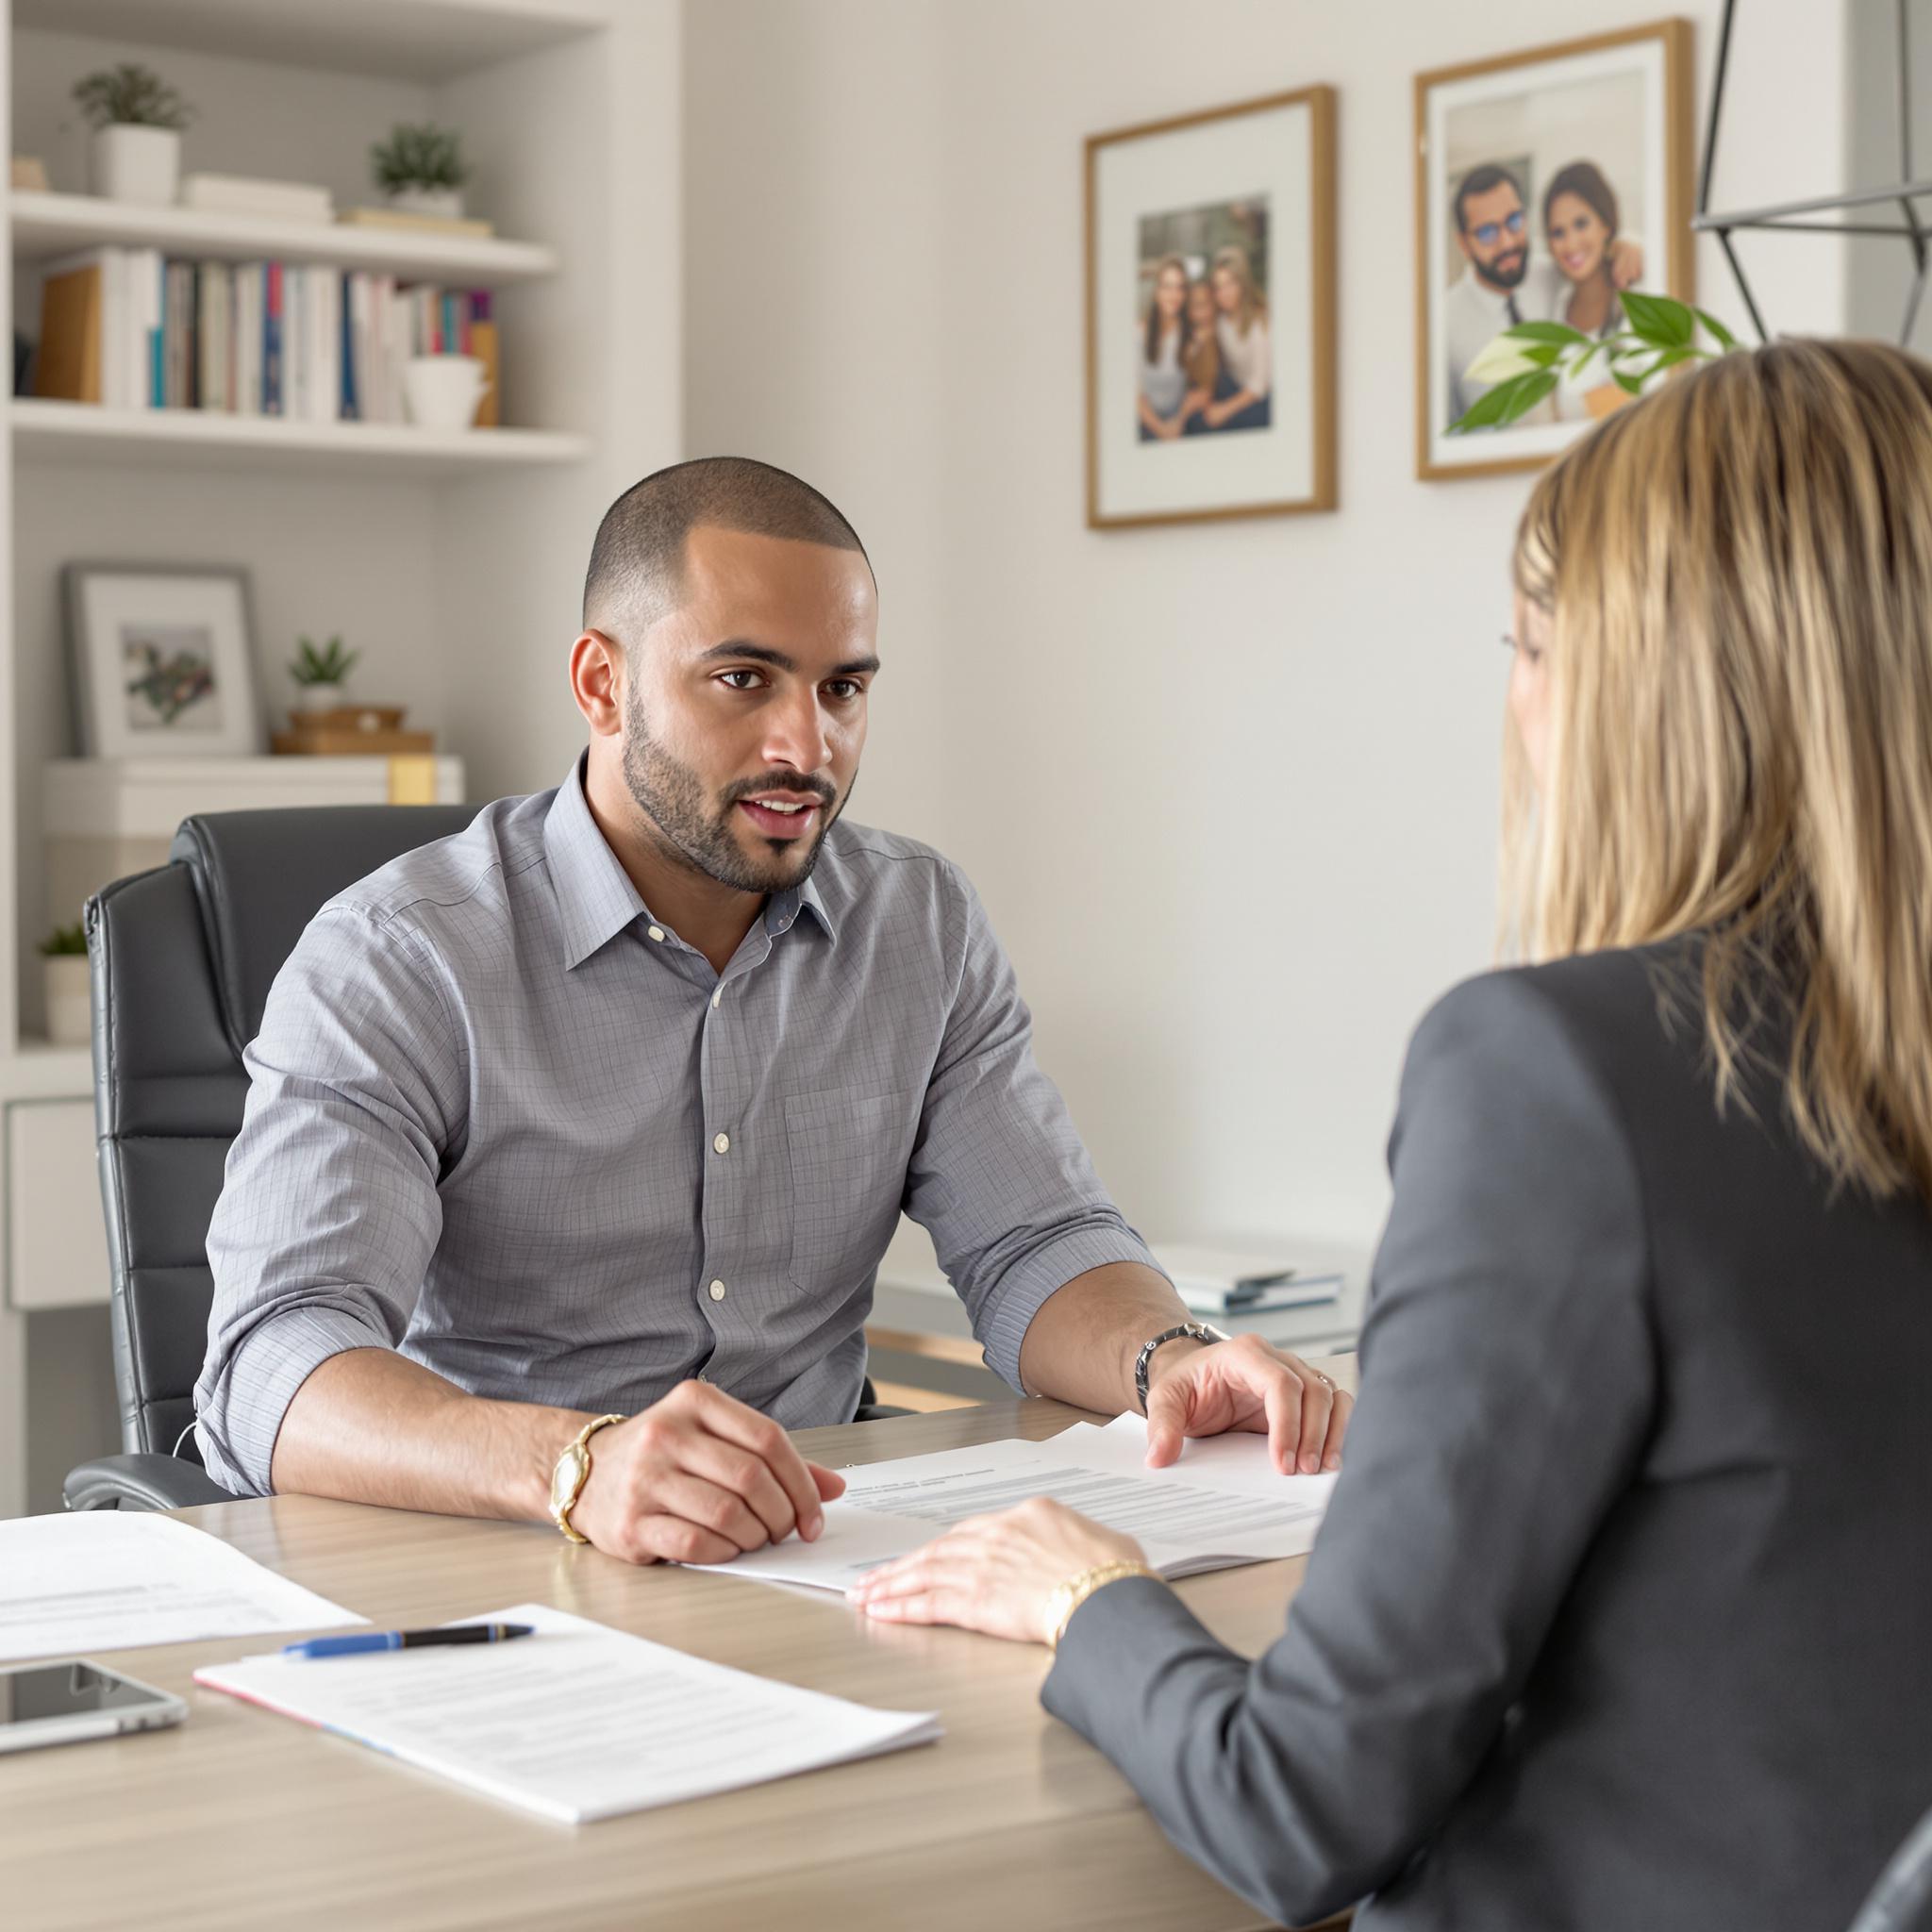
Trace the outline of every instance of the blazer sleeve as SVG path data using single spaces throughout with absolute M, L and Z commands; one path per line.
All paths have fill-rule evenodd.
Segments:
M 1512 972 L 1468 982 L 1436 1007 L 1411 1043 L 1391 1146 L 1392 1208 L 1375 1265 L 1357 1407 L 1330 1507 L 1282 1638 L 1252 1664 L 1219 1644 L 1163 1585 L 1129 1580 L 1095 1593 L 1071 1622 L 1042 1693 L 1045 1705 L 1114 1759 L 1179 1848 L 1254 1905 L 1292 1924 L 1325 1916 L 1390 1883 L 1426 1844 L 1497 1740 L 1591 1542 L 1632 1474 L 1650 1427 L 1655 1384 L 1645 1223 L 1637 1171 L 1615 1102 L 1534 976 Z

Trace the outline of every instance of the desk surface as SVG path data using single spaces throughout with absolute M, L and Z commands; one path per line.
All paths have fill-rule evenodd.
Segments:
M 575 1932 L 608 1927 L 955 1928 L 1094 1927 L 1229 1932 L 1267 1923 L 1172 1850 L 1113 1767 L 1037 1705 L 1047 1653 L 957 1631 L 865 1624 L 843 1607 L 716 1574 L 628 1566 L 533 1525 L 414 1515 L 295 1496 L 183 1511 L 185 1519 L 384 1627 L 422 1626 L 520 1601 L 540 1600 L 721 1662 L 884 1707 L 940 1709 L 946 1734 L 938 1745 L 579 1828 L 552 1824 L 191 1683 L 192 1670 L 283 1641 L 234 1639 L 112 1654 L 113 1663 L 190 1701 L 186 1725 L 145 1736 L 0 1757 L 0 1920 L 40 1932 L 377 1926 L 388 1932 L 570 1925 Z M 800 1433 L 806 1454 L 835 1466 L 1058 1429 L 1080 1413 L 1053 1403 L 1007 1401 L 967 1409 Z M 1219 1636 L 1250 1652 L 1272 1641 L 1304 1566 L 1298 1559 L 1188 1579 L 1179 1591 Z M 1328 1365 L 1352 1387 L 1352 1357 Z

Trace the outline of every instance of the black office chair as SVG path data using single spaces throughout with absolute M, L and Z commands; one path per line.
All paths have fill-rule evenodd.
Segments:
M 259 1028 L 270 986 L 308 921 L 333 895 L 399 855 L 461 829 L 475 814 L 470 807 L 342 807 L 200 815 L 182 823 L 167 866 L 106 887 L 85 910 L 92 971 L 97 1138 L 111 1278 L 110 1314 L 125 1452 L 77 1465 L 63 1485 L 68 1508 L 170 1508 L 229 1499 L 203 1470 L 192 1429 L 192 1391 L 203 1358 L 213 1288 L 205 1245 L 230 1144 L 242 1123 L 247 1086 L 242 1052 Z M 877 1406 L 867 1379 L 858 1420 L 907 1413 Z
M 204 1353 L 213 1285 L 204 1247 L 229 1146 L 241 1124 L 248 1085 L 241 1055 L 259 1027 L 270 986 L 306 924 L 331 896 L 402 853 L 463 828 L 472 807 L 350 807 L 225 813 L 189 818 L 177 831 L 168 866 L 110 884 L 85 909 L 92 975 L 97 1141 L 109 1258 L 113 1344 L 125 1453 L 80 1464 L 63 1486 L 69 1508 L 164 1508 L 228 1499 L 203 1470 L 192 1432 L 192 1391 Z

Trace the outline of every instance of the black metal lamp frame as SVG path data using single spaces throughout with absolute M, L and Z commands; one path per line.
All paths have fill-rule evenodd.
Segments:
M 1725 0 L 1692 229 L 1717 235 L 1760 341 L 1770 338 L 1745 273 L 1730 241 L 1737 231 L 1816 232 L 1835 235 L 1881 236 L 1905 241 L 1916 264 L 1899 340 L 1902 346 L 1910 341 L 1927 281 L 1932 229 L 1919 214 L 1918 201 L 1932 196 L 1932 179 L 1914 179 L 1907 36 L 1907 0 L 1895 0 L 1899 157 L 1899 180 L 1889 186 L 1720 214 L 1709 213 L 1709 194 L 1737 0 Z M 1899 222 L 1834 222 L 1808 218 L 1884 207 L 1894 204 L 1903 220 Z

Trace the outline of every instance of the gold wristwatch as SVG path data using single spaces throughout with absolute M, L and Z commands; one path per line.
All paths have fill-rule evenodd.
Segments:
M 555 1523 L 565 1537 L 575 1543 L 586 1543 L 590 1541 L 572 1525 L 569 1513 L 579 1498 L 591 1468 L 589 1440 L 600 1429 L 627 1420 L 624 1415 L 607 1414 L 590 1421 L 560 1455 L 553 1470 L 550 1491 L 550 1512 Z

